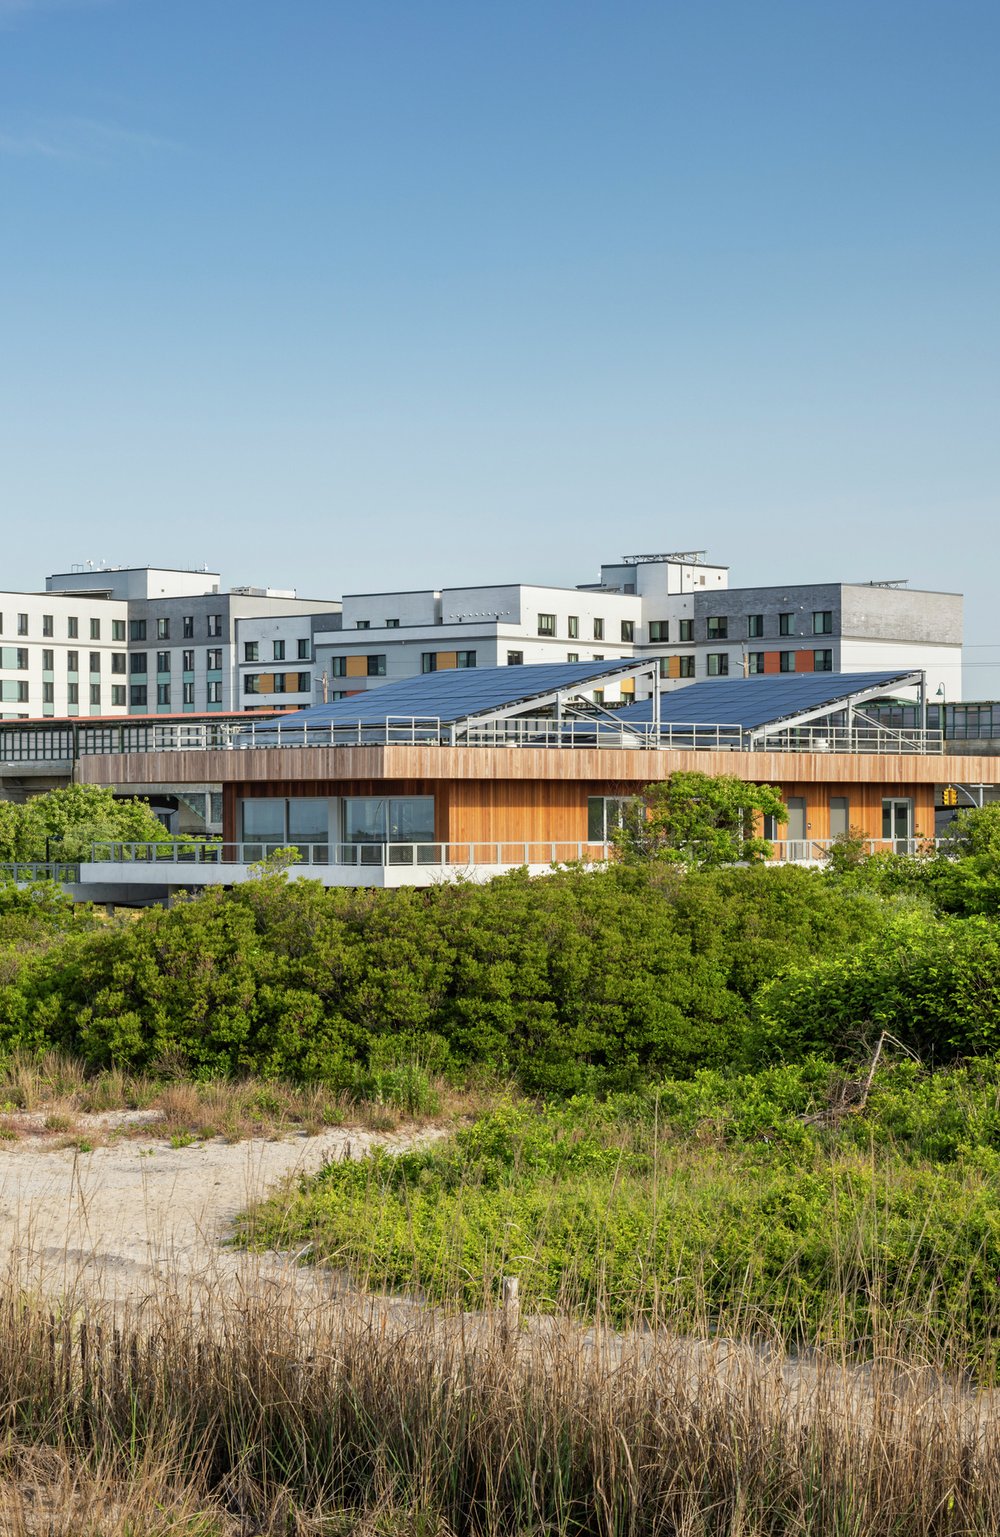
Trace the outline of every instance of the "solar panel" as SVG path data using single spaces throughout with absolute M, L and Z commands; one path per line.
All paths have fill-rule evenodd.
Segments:
M 712 725 L 738 725 L 750 730 L 829 705 L 832 709 L 854 694 L 897 684 L 912 673 L 899 670 L 892 672 L 758 676 L 693 684 L 660 695 L 661 723 Z M 652 722 L 652 699 L 646 699 L 615 713 L 617 719 L 637 723 Z
M 449 723 L 523 702 L 529 707 L 531 700 L 563 689 L 593 684 L 639 662 L 638 658 L 587 663 L 535 664 L 478 669 L 451 669 L 387 684 L 333 702 L 286 714 L 269 722 L 254 722 L 255 735 L 280 728 L 283 737 L 290 727 L 362 723 L 372 725 L 384 723 L 388 717 L 434 719 Z

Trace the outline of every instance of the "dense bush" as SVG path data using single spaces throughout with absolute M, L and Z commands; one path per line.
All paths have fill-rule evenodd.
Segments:
M 884 904 L 867 892 L 841 891 L 815 871 L 752 868 L 686 874 L 655 865 L 596 873 L 571 871 L 534 881 L 519 872 L 482 886 L 469 884 L 413 891 L 342 891 L 268 875 L 228 893 L 217 890 L 124 920 L 52 932 L 51 943 L 25 955 L 0 1002 L 0 1048 L 59 1045 L 99 1067 L 112 1063 L 144 1070 L 167 1056 L 204 1075 L 244 1071 L 345 1085 L 369 1065 L 413 1057 L 461 1072 L 481 1065 L 516 1076 L 527 1089 L 551 1093 L 640 1085 L 654 1072 L 678 1075 L 750 1059 L 753 998 L 763 983 L 808 960 L 879 940 L 892 916 Z

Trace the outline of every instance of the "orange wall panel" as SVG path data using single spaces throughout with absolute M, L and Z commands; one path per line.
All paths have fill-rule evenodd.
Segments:
M 805 673 L 814 671 L 814 658 L 812 650 L 798 650 L 795 655 L 795 668 L 797 673 Z
M 764 670 L 765 674 L 777 674 L 780 670 L 780 653 L 776 651 L 766 651 L 764 654 Z

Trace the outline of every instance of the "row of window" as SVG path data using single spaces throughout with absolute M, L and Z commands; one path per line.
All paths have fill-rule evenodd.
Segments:
M 129 690 L 128 702 L 131 707 L 148 707 L 151 689 L 145 684 L 131 684 Z M 172 686 L 168 681 L 156 684 L 156 702 L 158 706 L 171 706 L 173 697 Z M 211 705 L 222 703 L 222 681 L 209 681 L 206 685 L 206 704 Z M 186 706 L 193 706 L 195 702 L 195 685 L 193 681 L 182 682 L 181 691 L 181 702 Z M 112 705 L 125 705 L 125 687 L 112 687 Z
M 134 652 L 129 655 L 129 672 L 135 674 L 146 674 L 148 670 L 148 652 Z M 223 662 L 223 648 L 207 648 L 205 653 L 206 668 L 209 672 L 222 670 Z M 159 650 L 156 654 L 156 671 L 160 674 L 169 674 L 172 670 L 172 652 Z M 183 672 L 193 672 L 195 667 L 195 649 L 184 649 L 181 654 Z M 112 672 L 125 672 L 124 655 L 120 658 L 116 655 L 112 659 L 113 663 Z
M 312 685 L 311 674 L 306 672 L 293 672 L 291 673 L 256 674 L 245 674 L 243 681 L 243 692 L 248 695 L 257 694 L 300 693 L 307 692 L 311 693 Z
M 18 613 L 16 617 L 16 635 L 25 637 L 29 635 L 29 613 Z M 42 618 L 42 637 L 55 637 L 55 615 L 45 614 Z M 79 639 L 79 619 L 74 616 L 67 616 L 67 639 Z M 91 640 L 101 640 L 101 618 L 90 618 L 89 623 L 89 635 Z M 125 622 L 121 620 L 112 620 L 112 639 L 125 641 Z M 0 613 L 0 634 L 3 634 L 4 624 L 3 615 Z
M 477 654 L 475 650 L 463 650 L 455 652 L 429 653 L 422 653 L 421 662 L 421 669 L 423 673 L 430 673 L 451 668 L 475 668 L 477 664 Z
M 709 616 L 706 621 L 706 634 L 709 641 L 729 638 L 729 616 Z M 829 610 L 812 612 L 810 633 L 814 635 L 833 634 L 833 612 Z M 796 612 L 780 612 L 778 616 L 778 636 L 793 636 L 798 633 Z M 765 633 L 764 625 L 765 619 L 764 614 L 747 615 L 747 638 L 763 638 Z M 654 628 L 659 628 L 654 622 L 650 627 L 650 640 L 669 639 L 668 635 L 653 634 Z M 682 629 L 685 623 L 691 627 L 693 621 L 681 621 Z M 686 637 L 682 634 L 680 640 L 692 638 L 690 632 Z
M 128 622 L 128 636 L 131 641 L 143 641 L 147 639 L 147 619 L 135 619 Z M 221 637 L 223 615 L 215 614 L 206 617 L 207 633 L 209 638 Z M 169 640 L 171 623 L 170 618 L 162 617 L 155 620 L 155 637 L 159 640 Z M 111 619 L 111 640 L 124 642 L 126 638 L 126 622 L 121 619 Z M 47 638 L 55 636 L 55 615 L 42 614 L 42 636 Z M 18 636 L 29 636 L 29 614 L 21 612 L 16 615 L 16 631 Z M 77 639 L 80 634 L 80 622 L 77 616 L 67 616 L 67 639 Z M 97 617 L 89 619 L 89 639 L 100 640 L 102 633 L 102 619 Z M 182 638 L 194 639 L 194 616 L 182 616 Z M 0 612 L 0 635 L 4 628 L 4 618 Z
M 767 662 L 768 654 L 779 658 L 777 670 L 782 673 L 792 673 L 798 671 L 833 672 L 833 654 L 831 649 L 818 649 L 811 652 L 783 651 L 776 653 L 754 652 L 746 654 L 746 670 L 749 675 L 763 674 L 768 671 Z M 730 671 L 730 659 L 728 653 L 710 653 L 706 656 L 708 676 L 728 676 Z M 682 666 L 679 676 L 694 676 L 694 657 L 680 657 Z M 668 659 L 661 659 L 661 675 L 664 675 L 663 663 Z M 683 666 L 684 662 L 690 664 L 687 671 Z M 811 667 L 806 659 L 811 658 Z
M 141 642 L 150 638 L 148 632 L 148 623 L 146 619 L 134 619 L 129 621 L 129 639 L 133 642 Z M 219 614 L 206 615 L 206 634 L 208 638 L 220 638 L 223 633 L 223 616 Z M 155 620 L 155 639 L 160 640 L 167 640 L 171 638 L 171 621 L 169 617 L 160 617 Z M 181 618 L 181 639 L 195 639 L 195 616 L 187 615 Z M 124 627 L 122 622 L 114 621 L 115 625 L 122 623 L 122 635 L 112 637 L 124 639 Z
M 260 642 L 255 640 L 244 642 L 244 662 L 255 663 L 261 661 L 260 650 Z M 309 637 L 297 639 L 297 660 L 311 660 L 311 642 Z M 272 642 L 272 660 L 286 660 L 286 641 L 282 639 L 277 639 Z
M 537 634 L 543 637 L 552 638 L 556 636 L 556 615 L 551 613 L 539 613 L 537 617 Z M 635 625 L 633 620 L 621 620 L 620 625 L 620 638 L 623 643 L 629 644 L 634 643 Z M 580 625 L 579 616 L 572 616 L 567 617 L 567 639 L 580 639 Z M 605 621 L 602 617 L 594 617 L 593 622 L 592 640 L 602 641 L 606 638 Z

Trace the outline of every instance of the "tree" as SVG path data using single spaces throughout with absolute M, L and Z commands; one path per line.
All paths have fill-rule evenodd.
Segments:
M 71 785 L 41 794 L 19 805 L 0 801 L 0 861 L 44 861 L 50 857 L 63 860 L 89 860 L 92 843 L 108 841 L 150 842 L 162 841 L 170 836 L 145 800 L 129 799 L 117 800 L 109 787 Z
M 709 776 L 698 771 L 674 773 L 668 781 L 648 785 L 629 811 L 615 840 L 626 862 L 653 859 L 672 861 L 700 868 L 764 859 L 772 854 L 772 844 L 757 833 L 759 819 L 767 815 L 784 824 L 788 814 L 777 789 L 740 780 L 732 776 Z

